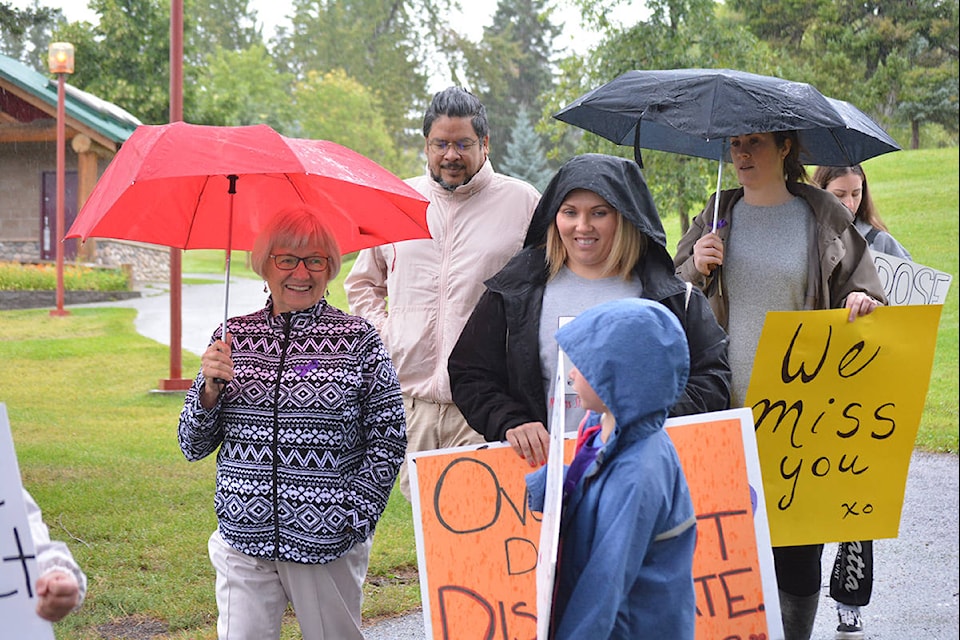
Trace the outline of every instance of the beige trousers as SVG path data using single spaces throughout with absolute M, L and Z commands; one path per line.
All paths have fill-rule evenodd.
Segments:
M 481 443 L 485 441 L 482 435 L 471 428 L 455 404 L 444 404 L 427 401 L 404 394 L 403 399 L 406 414 L 407 454 L 411 453 Z M 399 471 L 400 488 L 407 501 L 411 500 L 409 477 L 406 458 Z
M 275 640 L 280 638 L 282 618 L 289 601 L 293 606 L 304 640 L 362 640 L 361 621 L 362 586 L 367 570 L 372 537 L 355 546 L 335 561 L 323 564 L 306 564 L 259 559 L 242 553 L 229 546 L 216 530 L 210 537 L 208 545 L 210 557 L 216 572 L 216 598 L 219 612 L 217 626 L 219 640 Z

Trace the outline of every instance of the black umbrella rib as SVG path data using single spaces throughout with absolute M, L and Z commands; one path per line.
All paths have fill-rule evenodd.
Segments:
M 847 166 L 853 166 L 859 163 L 852 161 L 852 160 L 847 148 L 836 133 L 834 128 L 829 128 L 828 130 L 830 135 L 833 139 L 843 155 Z

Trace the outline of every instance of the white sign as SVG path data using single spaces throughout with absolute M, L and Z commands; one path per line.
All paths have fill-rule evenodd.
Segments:
M 558 557 L 564 481 L 564 408 L 559 402 L 555 402 L 550 423 L 550 444 L 548 453 L 546 487 L 539 542 L 537 573 L 537 613 L 538 619 L 537 640 L 549 640 L 549 632 Z M 557 371 L 554 383 L 554 398 L 562 397 L 564 388 L 563 351 L 558 348 Z
M 36 613 L 37 598 L 34 590 L 38 572 L 35 554 L 35 548 L 27 518 L 19 470 L 5 404 L 0 403 L 0 620 L 3 626 L 3 637 L 36 640 L 54 640 L 52 624 L 39 617 Z
M 884 291 L 890 305 L 900 306 L 905 305 L 943 304 L 952 280 L 952 275 L 926 266 L 884 253 L 871 251 Z

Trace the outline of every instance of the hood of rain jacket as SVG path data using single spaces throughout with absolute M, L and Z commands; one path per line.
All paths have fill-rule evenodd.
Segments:
M 655 243 L 665 249 L 666 237 L 654 202 L 641 171 L 635 162 L 619 157 L 600 154 L 584 154 L 573 158 L 563 165 L 545 189 L 534 212 L 523 247 L 537 246 L 545 243 L 547 230 L 554 222 L 558 210 L 566 195 L 576 189 L 586 189 L 597 193 Z
M 618 300 L 596 306 L 579 315 L 576 319 L 558 330 L 556 335 L 558 343 L 616 419 L 617 432 L 629 430 L 636 438 L 644 438 L 661 429 L 670 409 L 684 391 L 689 371 L 689 352 L 684 331 L 675 315 L 660 303 L 640 298 Z

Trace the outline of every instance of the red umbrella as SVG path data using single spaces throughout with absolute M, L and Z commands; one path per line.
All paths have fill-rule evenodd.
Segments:
M 334 142 L 283 137 L 267 125 L 231 127 L 194 125 L 176 121 L 166 125 L 140 125 L 120 149 L 96 185 L 65 237 L 86 239 L 92 237 L 133 240 L 183 249 L 222 249 L 227 251 L 227 284 L 229 288 L 229 258 L 231 249 L 250 250 L 258 233 L 273 214 L 302 202 L 321 210 L 343 253 L 390 242 L 430 237 L 426 220 L 427 199 L 376 162 Z
M 426 221 L 427 200 L 399 178 L 368 158 L 333 142 L 283 137 L 266 125 L 231 127 L 195 125 L 179 122 L 163 125 L 143 125 L 137 128 L 108 166 L 65 237 L 97 237 L 133 240 L 184 249 L 229 249 L 250 250 L 258 232 L 273 214 L 293 204 L 308 203 L 322 210 L 344 253 L 389 242 L 429 237 Z

